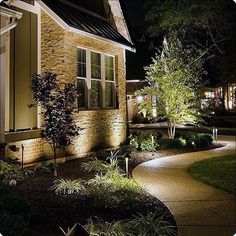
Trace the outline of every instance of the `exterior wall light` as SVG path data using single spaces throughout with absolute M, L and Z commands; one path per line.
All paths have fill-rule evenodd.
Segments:
M 156 118 L 157 116 L 157 112 L 156 108 L 153 108 L 152 112 L 153 118 Z
M 144 99 L 142 95 L 138 95 L 136 98 L 138 103 L 142 102 Z

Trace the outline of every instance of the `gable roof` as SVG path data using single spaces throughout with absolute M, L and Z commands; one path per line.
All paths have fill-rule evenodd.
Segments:
M 41 7 L 47 12 L 51 10 L 49 13 L 52 18 L 55 14 L 58 17 L 62 20 L 64 24 L 63 23 L 64 28 L 72 29 L 79 33 L 84 33 L 88 36 L 95 37 L 102 40 L 114 42 L 124 47 L 129 50 L 133 51 L 134 47 L 132 43 L 122 36 L 117 30 L 109 21 L 109 20 L 104 17 L 98 15 L 83 8 L 74 2 L 66 0 L 59 0 L 55 1 L 49 0 L 41 0 Z M 54 14 L 50 14 L 53 12 Z

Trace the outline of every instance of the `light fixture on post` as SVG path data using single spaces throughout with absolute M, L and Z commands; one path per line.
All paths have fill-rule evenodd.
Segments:
M 142 95 L 138 95 L 136 98 L 137 102 L 140 103 L 144 100 L 143 96 Z
M 126 176 L 128 179 L 129 175 L 129 158 L 127 157 L 125 158 L 126 168 Z

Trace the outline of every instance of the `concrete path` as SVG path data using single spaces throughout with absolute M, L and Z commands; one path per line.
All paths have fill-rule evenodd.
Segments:
M 136 167 L 133 172 L 134 179 L 146 187 L 148 192 L 155 196 L 166 204 L 175 217 L 179 231 L 179 235 L 184 236 L 233 236 L 236 232 L 236 197 L 233 195 L 209 186 L 195 180 L 188 175 L 187 170 L 188 166 L 196 161 L 218 156 L 236 153 L 236 136 L 219 136 L 219 142 L 228 144 L 221 148 L 205 151 L 184 154 L 166 157 L 153 160 L 144 163 Z

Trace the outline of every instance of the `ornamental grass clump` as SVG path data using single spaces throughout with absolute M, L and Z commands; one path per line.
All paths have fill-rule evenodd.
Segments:
M 147 212 L 147 214 L 139 214 L 135 215 L 133 220 L 123 221 L 106 222 L 100 219 L 96 220 L 90 220 L 88 224 L 85 227 L 91 236 L 135 236 L 139 235 L 148 236 L 156 235 L 171 236 L 176 236 L 177 232 L 174 226 L 173 226 L 168 222 L 163 220 L 163 217 L 158 215 L 157 212 Z
M 82 183 L 82 180 L 76 180 L 58 179 L 60 180 L 56 180 L 53 182 L 53 186 L 50 187 L 49 190 L 54 190 L 56 194 L 62 193 L 63 194 L 70 194 L 83 192 L 85 189 Z
M 177 233 L 174 226 L 172 226 L 169 222 L 165 221 L 164 221 L 162 216 L 158 216 L 157 212 L 147 212 L 147 214 L 146 215 L 140 214 L 140 213 L 135 216 L 134 215 L 134 219 L 128 222 L 126 228 L 127 226 L 127 231 L 132 235 L 158 235 L 173 236 L 177 235 Z

